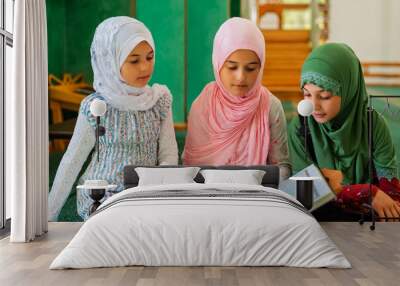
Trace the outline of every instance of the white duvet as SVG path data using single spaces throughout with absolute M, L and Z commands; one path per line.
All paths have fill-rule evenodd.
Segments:
M 315 219 L 299 207 L 297 201 L 279 190 L 260 186 L 232 184 L 182 184 L 178 185 L 149 186 L 131 188 L 111 197 L 101 205 L 97 213 L 87 220 L 72 240 L 50 265 L 50 269 L 108 267 L 135 265 L 158 266 L 278 266 L 351 268 L 350 264 L 342 253 L 330 239 Z M 216 192 L 236 192 L 245 193 L 238 197 L 234 195 L 225 197 L 211 196 L 198 197 L 187 195 L 180 197 L 179 193 L 186 191 L 205 194 L 209 191 Z M 145 195 L 151 192 L 166 192 L 179 189 L 174 197 L 138 198 L 130 198 L 130 196 Z M 266 191 L 271 198 L 251 197 L 252 191 Z M 246 190 L 250 194 L 246 198 Z

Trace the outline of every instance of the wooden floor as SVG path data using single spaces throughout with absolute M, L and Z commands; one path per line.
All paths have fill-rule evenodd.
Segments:
M 132 267 L 77 270 L 48 270 L 50 263 L 74 235 L 80 227 L 82 223 L 49 223 L 49 233 L 43 237 L 29 244 L 10 244 L 8 237 L 0 241 L 0 286 L 35 285 L 138 285 L 142 286 L 159 285 L 175 286 L 182 285 L 253 285 L 257 286 L 266 285 L 366 285 L 400 285 L 400 223 L 378 223 L 375 231 L 369 231 L 369 224 L 361 226 L 356 223 L 344 223 L 322 223 L 323 227 L 331 238 L 344 253 L 354 267 L 348 270 L 330 269 L 311 269 L 280 267 Z

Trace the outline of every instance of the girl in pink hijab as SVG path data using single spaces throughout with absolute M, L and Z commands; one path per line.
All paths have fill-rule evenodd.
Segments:
M 208 83 L 192 105 L 188 121 L 188 131 L 183 158 L 184 165 L 253 165 L 276 164 L 280 166 L 281 172 L 281 177 L 288 177 L 291 172 L 288 154 L 286 123 L 282 106 L 279 100 L 273 95 L 261 83 L 265 60 L 265 41 L 261 32 L 253 22 L 242 18 L 231 18 L 222 24 L 214 39 L 212 60 L 214 69 L 215 82 Z

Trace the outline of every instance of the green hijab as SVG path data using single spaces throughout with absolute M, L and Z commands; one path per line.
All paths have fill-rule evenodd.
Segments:
M 332 43 L 327 43 L 313 50 L 307 58 L 302 68 L 301 75 L 301 87 L 308 83 L 316 85 L 341 97 L 341 106 L 338 115 L 329 122 L 322 124 L 317 123 L 311 115 L 307 118 L 317 162 L 312 162 L 309 156 L 305 157 L 304 138 L 300 137 L 298 131 L 300 124 L 299 118 L 293 119 L 289 132 L 289 148 L 294 171 L 298 171 L 313 163 L 322 168 L 328 168 L 342 171 L 345 184 L 365 183 L 369 181 L 368 164 L 368 124 L 367 111 L 368 97 L 360 62 L 354 52 L 346 44 Z M 397 173 L 394 147 L 385 120 L 375 111 L 373 115 L 374 126 L 373 130 L 374 146 L 373 160 L 376 169 L 385 170 L 392 175 Z

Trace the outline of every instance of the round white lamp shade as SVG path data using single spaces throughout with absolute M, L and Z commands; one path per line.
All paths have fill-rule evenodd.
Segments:
M 313 104 L 310 100 L 306 100 L 304 99 L 300 101 L 297 107 L 298 113 L 303 116 L 310 116 L 314 110 L 314 108 Z
M 93 116 L 97 117 L 99 116 L 103 116 L 105 113 L 107 109 L 106 104 L 103 100 L 95 99 L 94 99 L 92 103 L 90 105 L 90 112 L 91 112 Z

